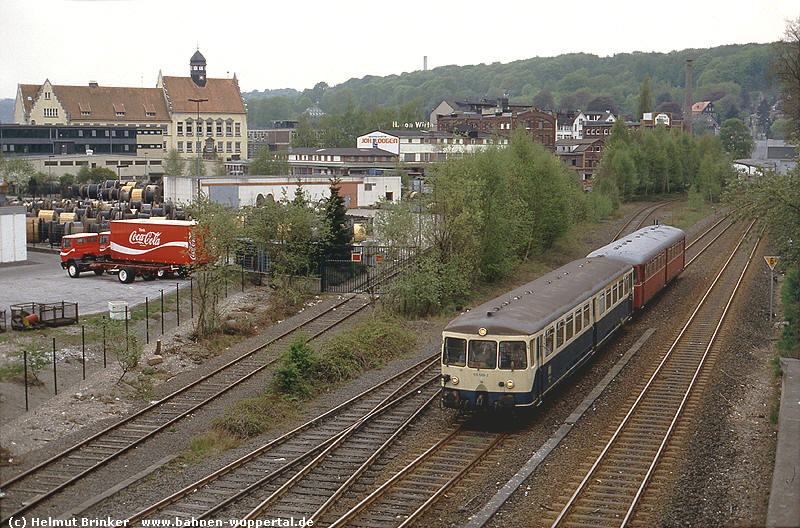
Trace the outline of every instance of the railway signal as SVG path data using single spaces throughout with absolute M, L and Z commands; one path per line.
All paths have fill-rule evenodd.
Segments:
M 773 316 L 773 292 L 774 272 L 774 268 L 778 261 L 780 257 L 778 256 L 764 256 L 764 258 L 771 271 L 770 276 L 769 303 L 769 320 L 772 324 Z

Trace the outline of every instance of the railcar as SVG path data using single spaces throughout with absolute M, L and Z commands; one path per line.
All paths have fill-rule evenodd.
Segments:
M 590 357 L 601 343 L 632 314 L 633 268 L 629 263 L 608 257 L 596 257 L 574 261 L 506 294 L 458 316 L 444 328 L 442 347 L 442 402 L 445 407 L 469 409 L 486 409 L 534 406 L 562 379 Z
M 587 258 L 603 256 L 623 261 L 631 264 L 634 270 L 633 305 L 635 309 L 643 308 L 660 290 L 680 273 L 685 268 L 685 233 L 681 229 L 665 225 L 654 225 L 636 231 L 590 253 Z

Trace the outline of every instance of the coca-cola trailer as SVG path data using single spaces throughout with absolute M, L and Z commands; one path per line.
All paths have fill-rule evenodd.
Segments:
M 66 269 L 70 277 L 77 278 L 82 272 L 91 271 L 99 276 L 104 272 L 117 273 L 121 283 L 132 283 L 137 275 L 146 280 L 152 280 L 175 273 L 184 274 L 187 266 L 196 263 L 192 231 L 195 221 L 171 220 L 134 219 L 110 221 L 110 231 L 98 233 L 85 233 L 63 236 L 60 254 L 62 268 Z

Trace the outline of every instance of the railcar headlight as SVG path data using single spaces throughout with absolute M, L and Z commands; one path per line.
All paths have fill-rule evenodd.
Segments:
M 509 389 L 513 389 L 514 387 L 514 381 L 512 380 L 507 380 L 506 383 L 506 387 Z
M 453 385 L 457 385 L 459 382 L 459 378 L 456 376 L 451 376 L 450 381 Z

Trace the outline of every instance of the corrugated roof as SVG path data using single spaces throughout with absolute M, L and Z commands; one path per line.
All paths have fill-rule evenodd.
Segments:
M 217 113 L 246 114 L 246 109 L 239 90 L 238 84 L 235 79 L 207 79 L 204 87 L 197 86 L 190 77 L 177 77 L 163 76 L 163 84 L 173 112 L 191 113 L 197 111 L 197 103 L 188 101 L 191 99 L 208 99 L 200 104 L 200 113 Z

